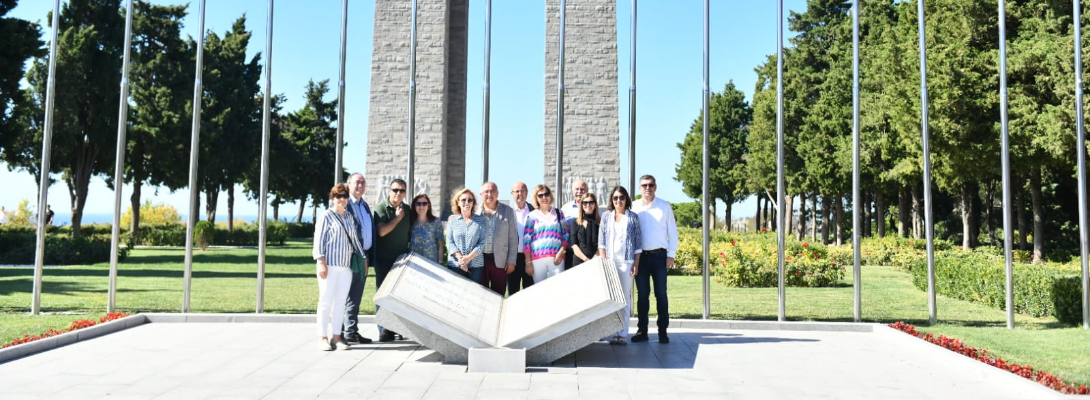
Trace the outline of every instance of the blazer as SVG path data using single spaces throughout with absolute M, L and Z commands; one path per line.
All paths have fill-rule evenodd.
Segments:
M 375 251 L 377 247 L 378 234 L 378 230 L 374 220 L 372 211 L 366 201 L 361 198 L 360 201 L 365 211 L 370 218 L 372 235 L 371 240 L 372 247 L 367 250 L 365 256 L 367 259 L 366 264 L 373 266 L 373 261 L 375 258 Z M 347 209 L 348 214 L 354 218 L 355 225 L 357 233 L 357 237 L 362 245 L 363 241 L 363 229 L 358 216 L 355 215 L 355 207 L 351 204 L 353 199 L 350 199 Z
M 496 213 L 494 216 L 495 220 L 494 232 L 492 248 L 497 267 L 502 268 L 506 267 L 506 264 L 515 264 L 517 255 L 521 250 L 518 245 L 520 232 L 517 227 L 517 221 L 514 210 L 511 206 L 498 202 Z M 477 213 L 483 217 L 483 208 Z
M 626 210 L 625 214 L 628 218 L 626 230 L 627 234 L 623 252 L 625 256 L 625 261 L 634 261 L 636 254 L 642 252 L 642 243 L 640 223 L 638 216 L 630 210 Z M 608 246 L 611 242 L 610 237 L 614 235 L 613 228 L 615 211 L 606 211 L 600 223 L 599 228 L 598 243 L 599 249 L 608 249 Z M 607 256 L 611 251 L 607 250 Z

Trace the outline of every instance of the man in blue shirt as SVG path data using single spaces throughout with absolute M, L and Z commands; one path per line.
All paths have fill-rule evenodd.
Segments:
M 364 344 L 373 342 L 372 340 L 359 334 L 358 315 L 369 267 L 373 262 L 377 231 L 375 227 L 371 209 L 363 198 L 366 187 L 366 180 L 361 173 L 354 173 L 349 178 L 347 184 L 351 194 L 347 208 L 348 213 L 356 220 L 357 236 L 362 244 L 366 257 L 363 263 L 363 271 L 354 276 L 348 294 L 346 302 L 346 313 L 344 325 L 344 339 L 349 342 L 354 342 Z

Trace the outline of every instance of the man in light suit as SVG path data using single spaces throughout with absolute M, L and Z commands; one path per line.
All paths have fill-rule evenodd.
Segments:
M 492 182 L 487 182 L 482 185 L 480 194 L 482 199 L 478 213 L 486 219 L 486 236 L 483 248 L 485 270 L 482 284 L 502 296 L 507 288 L 508 274 L 515 272 L 516 257 L 519 252 L 519 231 L 514 209 L 509 206 L 498 201 L 498 186 Z
M 358 324 L 358 315 L 368 271 L 374 257 L 375 244 L 377 240 L 377 232 L 372 215 L 371 209 L 363 198 L 366 187 L 366 180 L 361 173 L 354 173 L 349 178 L 347 184 L 351 194 L 347 208 L 348 214 L 355 218 L 358 237 L 366 254 L 361 262 L 363 271 L 355 271 L 346 302 L 346 315 L 344 321 L 343 337 L 346 341 L 364 344 L 373 342 L 370 338 L 360 335 Z

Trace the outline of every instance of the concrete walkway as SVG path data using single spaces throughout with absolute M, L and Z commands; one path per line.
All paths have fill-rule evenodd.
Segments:
M 862 398 L 903 399 L 1017 399 L 1062 398 L 1058 393 L 1021 378 L 945 350 L 877 324 L 871 332 L 733 329 L 729 323 L 702 323 L 729 328 L 695 329 L 681 324 L 671 331 L 672 344 L 661 344 L 656 341 L 620 346 L 596 343 L 547 366 L 529 368 L 526 374 L 467 374 L 465 365 L 444 365 L 439 355 L 410 341 L 354 346 L 350 351 L 318 352 L 314 325 L 309 323 L 162 323 L 154 322 L 0 364 L 0 398 L 7 400 L 47 398 L 174 399 L 228 398 L 235 399 L 290 399 L 313 398 L 378 399 L 735 399 Z M 783 325 L 772 323 L 753 323 L 752 328 L 775 328 Z M 826 325 L 801 324 L 788 329 L 816 329 Z M 374 325 L 364 325 L 366 336 L 378 337 Z

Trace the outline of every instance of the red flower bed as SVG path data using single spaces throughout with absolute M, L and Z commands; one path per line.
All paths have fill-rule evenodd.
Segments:
M 99 323 L 103 323 L 126 317 L 130 315 L 129 313 L 117 312 L 119 313 L 109 313 L 102 317 L 98 321 L 83 319 L 73 321 L 69 327 L 65 330 L 59 330 L 51 328 L 39 335 L 32 335 L 24 334 L 23 337 L 15 339 L 1 346 L 0 348 L 5 348 L 42 339 L 93 326 Z
M 1044 371 L 1035 369 L 1031 366 L 1008 362 L 1000 358 L 989 356 L 987 350 L 967 346 L 960 340 L 940 335 L 936 337 L 932 334 L 924 334 L 917 331 L 913 325 L 900 322 L 896 322 L 888 326 L 963 355 L 1034 381 L 1065 394 L 1078 394 L 1083 395 L 1090 394 L 1090 387 L 1083 385 L 1078 386 L 1074 383 L 1065 383 L 1062 379 Z

